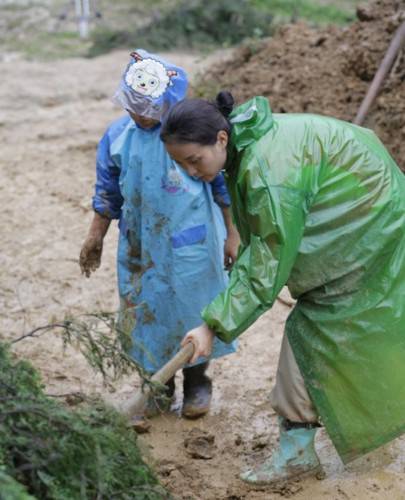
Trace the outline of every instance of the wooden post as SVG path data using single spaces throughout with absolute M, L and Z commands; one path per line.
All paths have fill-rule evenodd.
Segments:
M 89 34 L 89 25 L 90 9 L 89 0 L 75 0 L 75 6 L 76 14 L 78 21 L 78 26 L 80 38 L 87 38 Z
M 387 74 L 391 68 L 396 57 L 405 39 L 405 20 L 397 30 L 378 69 L 363 101 L 353 122 L 358 125 L 362 124 L 375 98 L 378 93 L 383 82 Z

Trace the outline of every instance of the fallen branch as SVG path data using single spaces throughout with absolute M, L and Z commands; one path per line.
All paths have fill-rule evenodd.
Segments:
M 55 328 L 68 328 L 68 325 L 65 323 L 53 323 L 55 324 L 51 324 L 35 328 L 35 329 L 23 335 L 22 335 L 16 339 L 14 339 L 9 343 L 13 344 L 30 337 L 32 338 L 34 337 L 38 337 L 41 335 L 37 335 L 38 332 L 42 332 L 42 334 L 47 333 L 47 331 L 51 330 Z
M 150 379 L 144 371 L 127 353 L 123 347 L 123 343 L 127 343 L 128 335 L 120 329 L 116 319 L 116 313 L 102 312 L 66 318 L 65 320 L 38 327 L 9 342 L 15 344 L 28 338 L 36 338 L 55 330 L 60 330 L 62 340 L 64 348 L 69 345 L 78 350 L 84 357 L 93 370 L 101 374 L 105 385 L 109 386 L 115 381 L 124 376 L 136 371 L 141 378 L 144 384 L 151 384 Z

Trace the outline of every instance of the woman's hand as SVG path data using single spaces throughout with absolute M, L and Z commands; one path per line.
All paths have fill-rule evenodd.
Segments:
M 104 237 L 107 232 L 111 222 L 111 220 L 96 212 L 95 212 L 91 226 L 87 237 L 83 245 L 80 253 L 79 262 L 82 273 L 87 277 L 90 277 L 91 272 L 93 272 L 100 266 L 103 246 Z
M 192 342 L 195 348 L 193 356 L 188 363 L 193 363 L 201 356 L 207 357 L 211 354 L 213 341 L 215 336 L 214 332 L 204 323 L 196 328 L 188 332 L 183 339 L 181 343 L 183 347 L 189 342 Z
M 240 237 L 238 232 L 235 227 L 232 231 L 228 231 L 228 235 L 225 241 L 224 250 L 224 266 L 226 270 L 230 270 L 233 266 L 236 260 L 240 243 Z

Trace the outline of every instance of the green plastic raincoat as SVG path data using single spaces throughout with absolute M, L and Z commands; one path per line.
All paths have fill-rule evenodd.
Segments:
M 222 340 L 230 342 L 247 328 L 263 313 L 271 307 L 282 287 L 286 284 L 297 303 L 286 323 L 286 332 L 312 400 L 342 460 L 347 462 L 405 432 L 405 178 L 382 144 L 372 131 L 331 118 L 305 114 L 272 114 L 265 98 L 257 97 L 236 109 L 232 115 L 233 129 L 227 165 L 229 187 L 235 219 L 242 238 L 242 246 L 228 286 L 203 312 L 203 318 Z

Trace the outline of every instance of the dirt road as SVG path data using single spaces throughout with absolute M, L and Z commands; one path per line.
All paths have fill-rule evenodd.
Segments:
M 6 58 L 0 64 L 2 78 L 0 90 L 0 140 L 2 144 L 0 190 L 2 209 L 0 213 L 1 236 L 1 333 L 7 337 L 15 337 L 35 327 L 66 315 L 116 309 L 115 256 L 117 229 L 113 225 L 106 239 L 102 266 L 90 280 L 80 276 L 77 256 L 92 216 L 91 207 L 92 186 L 94 182 L 94 159 L 97 142 L 107 124 L 121 113 L 108 101 L 127 59 L 127 52 L 117 52 L 92 60 L 75 59 L 48 63 L 28 63 L 18 59 Z M 274 377 L 284 321 L 290 309 L 278 302 L 272 311 L 262 317 L 241 339 L 239 353 L 211 364 L 210 371 L 215 383 L 214 400 L 210 415 L 196 422 L 184 421 L 175 412 L 154 420 L 151 433 L 140 438 L 141 444 L 161 475 L 162 481 L 177 498 L 205 500 L 238 499 L 265 499 L 290 496 L 296 499 L 382 499 L 399 500 L 405 498 L 405 439 L 400 439 L 344 469 L 323 431 L 319 432 L 317 446 L 326 470 L 324 481 L 307 480 L 278 493 L 249 490 L 238 478 L 239 471 L 269 454 L 277 439 L 276 418 L 268 403 L 268 394 Z M 139 382 L 124 380 L 114 393 L 107 393 L 100 382 L 86 366 L 80 355 L 72 350 L 62 352 L 60 340 L 51 333 L 39 339 L 25 341 L 15 345 L 19 354 L 28 358 L 42 372 L 48 393 L 59 394 L 77 390 L 101 393 L 109 400 L 118 400 L 130 394 Z M 190 458 L 184 443 L 194 428 L 215 437 L 204 452 L 211 459 Z M 192 56 L 177 55 L 176 60 L 193 72 L 204 63 Z

